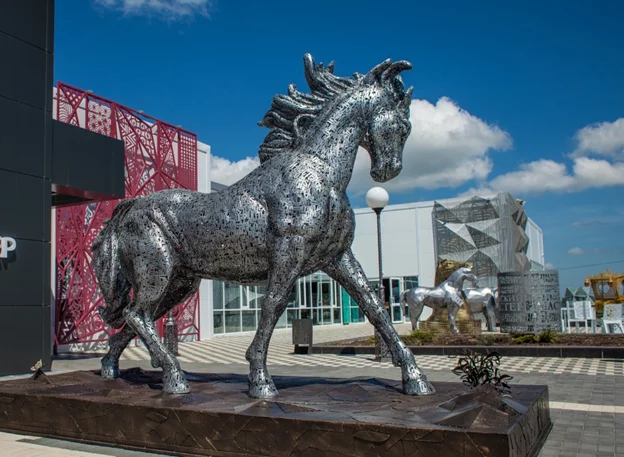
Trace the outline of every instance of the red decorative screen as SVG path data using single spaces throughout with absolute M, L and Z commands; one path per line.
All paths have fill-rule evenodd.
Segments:
M 57 86 L 57 101 L 56 116 L 58 120 L 105 135 L 123 140 L 125 144 L 125 197 L 130 198 L 149 194 L 163 189 L 180 188 L 197 190 L 197 138 L 195 134 L 150 117 L 114 102 L 59 82 Z M 104 343 L 114 331 L 101 320 L 97 308 L 102 305 L 102 297 L 91 265 L 92 255 L 90 247 L 105 220 L 111 217 L 114 208 L 121 200 L 110 201 L 57 208 L 56 217 L 56 304 L 55 345 L 79 345 L 83 348 Z M 175 308 L 175 315 L 181 337 L 199 337 L 199 293 Z M 164 318 L 157 323 L 162 335 Z

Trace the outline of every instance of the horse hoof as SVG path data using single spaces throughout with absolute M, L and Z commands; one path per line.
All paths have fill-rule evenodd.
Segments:
M 120 372 L 118 367 L 116 366 L 104 365 L 103 363 L 101 370 L 101 377 L 106 379 L 110 379 L 119 378 L 120 376 Z
M 249 392 L 250 397 L 254 398 L 263 399 L 268 399 L 277 397 L 279 394 L 275 386 L 271 383 L 272 384 L 254 384 L 250 385 Z
M 251 397 L 260 399 L 267 398 L 273 398 L 278 396 L 278 392 L 271 378 L 266 369 L 255 369 L 257 370 L 252 370 L 249 376 L 249 394 Z
M 422 396 L 435 394 L 435 389 L 431 383 L 427 379 L 423 377 L 423 378 L 413 380 L 403 381 L 403 391 L 405 394 Z
M 171 377 L 165 376 L 164 380 L 163 389 L 164 393 L 177 394 L 188 394 L 191 390 L 190 385 L 186 379 L 181 375 Z

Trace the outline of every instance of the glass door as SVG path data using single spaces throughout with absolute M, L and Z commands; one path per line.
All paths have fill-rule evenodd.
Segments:
M 403 290 L 401 278 L 391 278 L 387 279 L 384 279 L 384 283 L 388 283 L 387 285 L 383 284 L 387 287 L 387 291 L 386 296 L 389 292 L 389 297 L 391 317 L 393 323 L 400 323 L 404 321 L 403 314 L 403 310 L 401 306 L 400 301 L 401 294 Z

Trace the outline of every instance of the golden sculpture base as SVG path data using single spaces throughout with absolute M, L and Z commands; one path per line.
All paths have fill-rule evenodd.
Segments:
M 443 308 L 434 313 L 428 320 L 419 322 L 419 330 L 433 334 L 435 336 L 448 335 L 452 334 L 448 317 L 448 310 Z M 462 307 L 458 312 L 456 318 L 456 325 L 460 335 L 476 335 L 481 334 L 482 330 L 481 320 L 474 320 L 467 311 Z

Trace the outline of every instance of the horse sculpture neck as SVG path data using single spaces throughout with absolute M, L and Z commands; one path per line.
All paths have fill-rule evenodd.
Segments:
M 464 281 L 468 279 L 469 275 L 466 273 L 461 272 L 457 272 L 452 275 L 445 282 L 445 284 L 448 284 L 453 287 L 457 289 L 462 289 Z
M 319 158 L 329 165 L 327 178 L 334 188 L 345 192 L 351 178 L 359 146 L 366 131 L 362 110 L 366 109 L 359 91 L 355 90 L 331 103 L 326 108 L 313 123 L 303 138 L 301 151 Z

